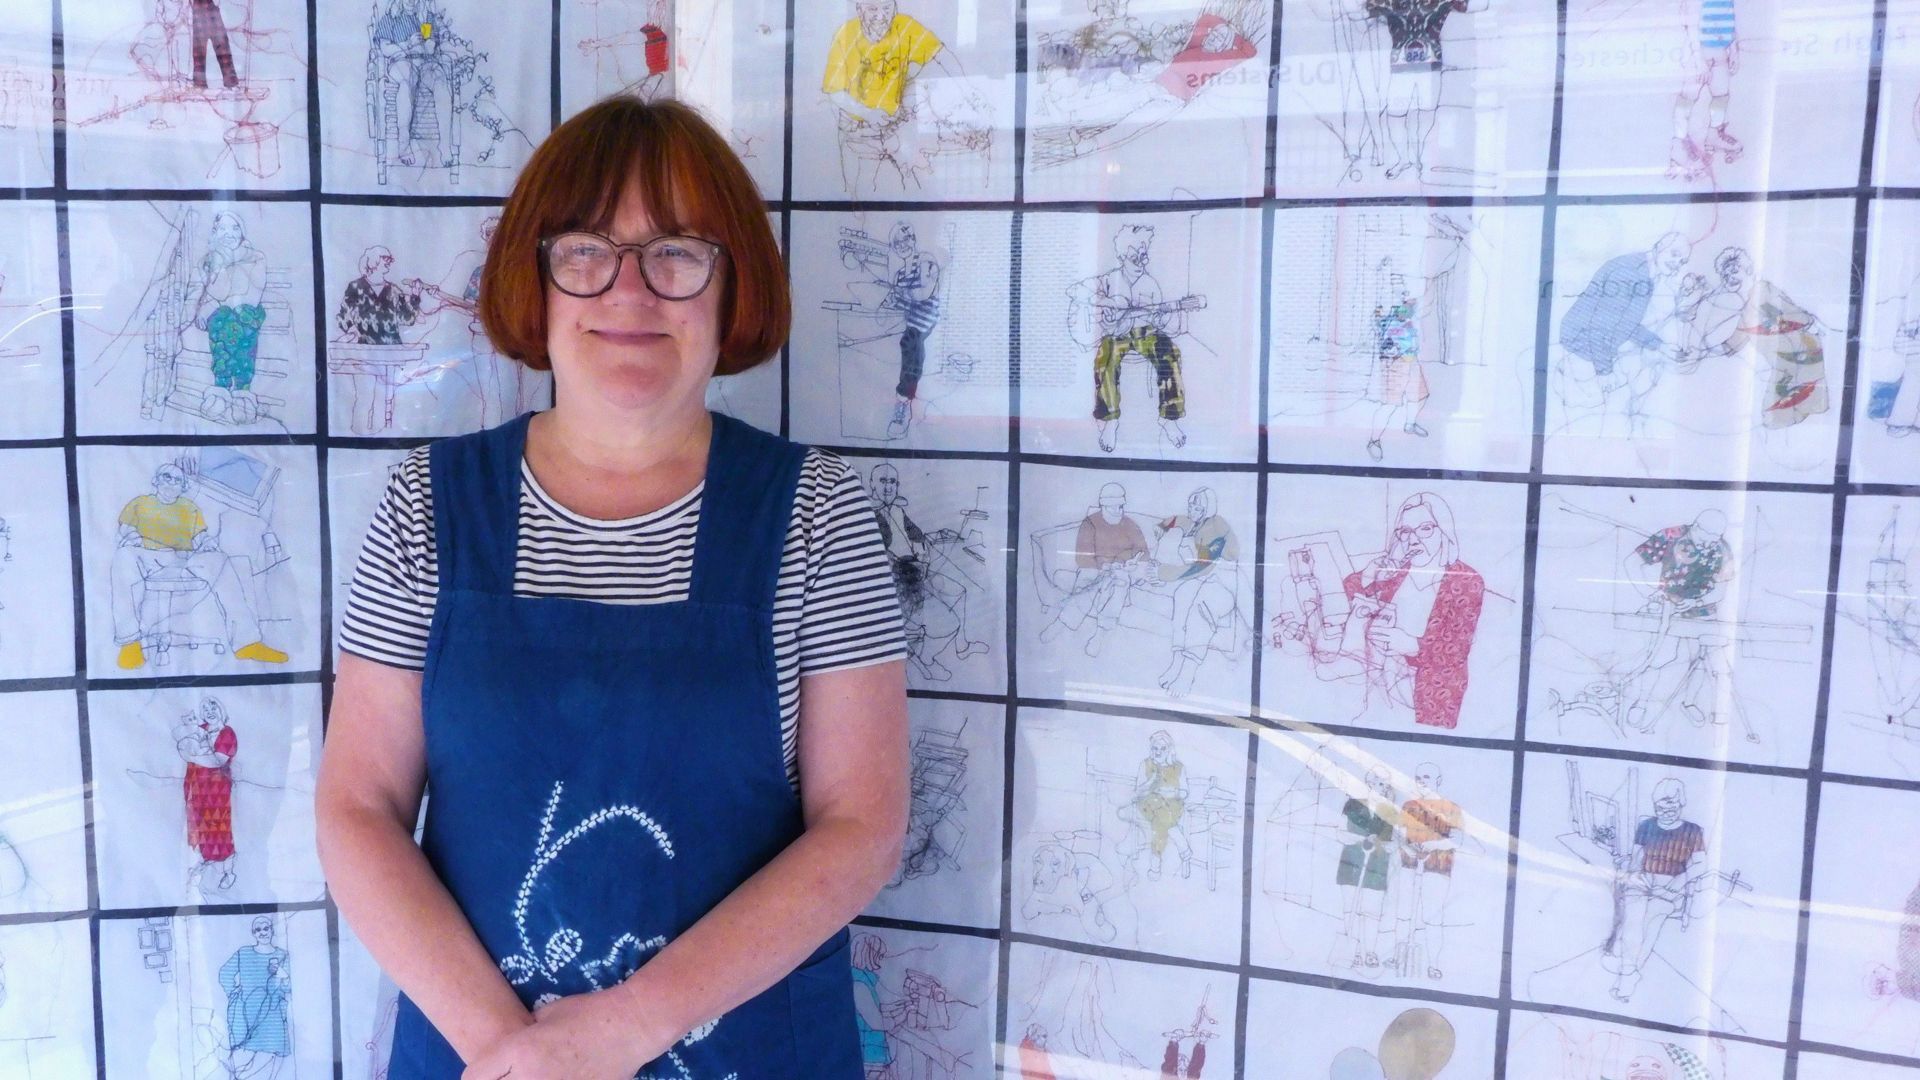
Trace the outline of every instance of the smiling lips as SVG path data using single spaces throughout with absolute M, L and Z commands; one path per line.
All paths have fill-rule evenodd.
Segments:
M 604 328 L 590 330 L 593 335 L 615 344 L 626 345 L 634 345 L 643 344 L 665 336 L 658 332 Z

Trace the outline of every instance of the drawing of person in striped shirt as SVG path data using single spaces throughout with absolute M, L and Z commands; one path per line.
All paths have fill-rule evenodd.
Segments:
M 1673 179 L 1696 180 L 1710 174 L 1713 156 L 1718 155 L 1729 165 L 1742 156 L 1744 145 L 1727 130 L 1732 78 L 1739 68 L 1739 43 L 1736 33 L 1735 0 L 1682 0 L 1682 26 L 1684 37 L 1683 80 L 1674 105 L 1668 176 Z M 1693 119 L 1703 95 L 1709 98 L 1706 131 L 1696 138 Z
M 1610 992 L 1616 1000 L 1629 1002 L 1669 920 L 1679 916 L 1685 924 L 1693 896 L 1700 890 L 1708 873 L 1706 832 L 1699 824 L 1683 819 L 1687 791 L 1680 780 L 1668 776 L 1653 789 L 1654 816 L 1642 819 L 1635 831 L 1631 849 L 1621 856 L 1616 889 L 1615 923 L 1604 949 L 1608 969 L 1617 972 Z

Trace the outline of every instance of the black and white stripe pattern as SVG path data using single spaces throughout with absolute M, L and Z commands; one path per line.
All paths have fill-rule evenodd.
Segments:
M 864 666 L 905 657 L 901 618 L 888 561 L 867 495 L 852 470 L 835 455 L 812 449 L 805 456 L 783 551 L 773 620 L 784 746 L 789 777 L 797 780 L 797 721 L 800 675 Z M 702 487 L 652 513 L 620 521 L 587 519 L 562 507 L 543 491 L 523 461 L 514 588 L 516 595 L 574 598 L 619 605 L 681 601 L 688 597 Z M 344 651 L 393 666 L 421 670 L 438 590 L 429 469 L 430 447 L 421 447 L 396 466 L 368 530 L 354 575 L 340 639 Z

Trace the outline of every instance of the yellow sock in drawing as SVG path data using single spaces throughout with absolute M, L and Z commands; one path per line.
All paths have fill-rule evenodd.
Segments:
M 120 668 L 130 670 L 144 666 L 144 649 L 138 640 L 129 642 L 121 646 L 117 659 L 117 663 Z
M 236 658 L 276 664 L 288 662 L 288 654 L 257 641 L 238 649 L 233 653 Z

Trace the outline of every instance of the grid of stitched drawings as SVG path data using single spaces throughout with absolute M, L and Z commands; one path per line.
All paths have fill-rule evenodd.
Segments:
M 1920 1077 L 1920 860 L 1897 841 L 1920 817 L 1920 173 L 1920 0 L 1292 0 L 859 2 L 573 0 L 499 19 L 471 0 L 32 3 L 0 32 L 0 618 L 0 1073 L 28 1077 L 384 1075 L 395 993 L 328 900 L 313 848 L 312 789 L 348 580 L 389 469 L 413 446 L 546 405 L 552 387 L 493 354 L 474 316 L 478 268 L 515 170 L 557 121 L 605 93 L 678 94 L 707 110 L 759 182 L 792 271 L 794 336 L 778 362 L 714 384 L 710 406 L 841 455 L 866 484 L 907 614 L 913 801 L 902 865 L 853 932 L 869 1077 L 1714 1078 Z

